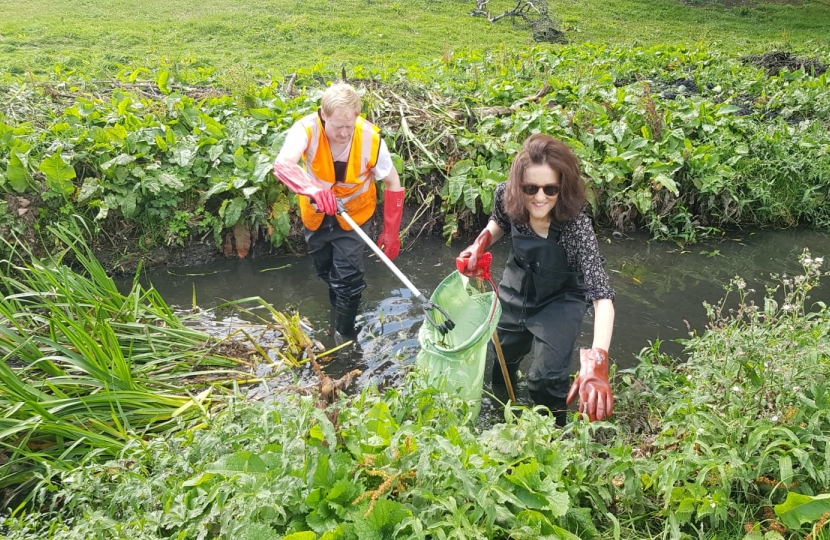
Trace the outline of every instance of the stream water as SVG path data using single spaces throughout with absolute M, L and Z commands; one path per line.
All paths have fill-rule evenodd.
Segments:
M 664 351 L 679 357 L 683 349 L 675 340 L 688 337 L 688 327 L 702 332 L 707 321 L 703 302 L 717 303 L 724 295 L 724 287 L 735 275 L 743 277 L 755 292 L 755 302 L 762 302 L 765 283 L 772 283 L 770 274 L 792 274 L 801 271 L 798 257 L 806 246 L 814 257 L 825 257 L 830 267 L 830 232 L 795 229 L 733 232 L 715 240 L 684 247 L 674 243 L 652 241 L 643 234 L 625 235 L 604 231 L 599 234 L 600 250 L 607 261 L 606 268 L 617 294 L 615 302 L 616 319 L 610 358 L 622 369 L 636 365 L 636 355 L 653 341 L 660 340 Z M 146 272 L 142 279 L 156 287 L 169 304 L 190 307 L 194 293 L 199 306 L 208 308 L 230 300 L 259 296 L 279 310 L 297 309 L 316 331 L 315 338 L 328 347 L 334 344 L 328 335 L 329 305 L 326 285 L 316 277 L 310 258 L 305 255 L 289 255 L 250 260 L 223 260 L 204 267 L 158 268 Z M 402 367 L 413 362 L 419 346 L 417 336 L 424 314 L 410 292 L 385 265 L 373 255 L 367 259 L 367 284 L 358 323 L 364 325 L 358 339 L 362 353 L 342 353 L 325 366 L 333 378 L 354 369 L 363 370 L 355 385 L 360 388 L 370 383 L 394 384 L 403 372 Z M 448 248 L 440 238 L 416 240 L 394 262 L 426 297 L 454 268 L 454 258 L 467 242 L 456 241 Z M 498 284 L 509 250 L 509 238 L 494 245 L 493 278 Z M 590 346 L 593 318 L 589 309 L 577 346 Z M 830 284 L 826 280 L 811 298 L 830 303 Z M 481 415 L 494 414 L 493 401 L 485 396 Z M 520 402 L 529 403 L 521 384 L 517 394 Z M 489 391 L 489 364 L 484 389 Z M 573 372 L 578 371 L 578 361 L 574 355 Z M 528 359 L 521 366 L 526 371 Z

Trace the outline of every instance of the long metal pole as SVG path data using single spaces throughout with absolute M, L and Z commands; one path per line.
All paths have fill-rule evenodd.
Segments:
M 426 301 L 422 294 L 385 254 L 356 223 L 344 210 L 340 209 L 339 214 L 353 229 L 386 265 L 415 296 L 419 300 Z

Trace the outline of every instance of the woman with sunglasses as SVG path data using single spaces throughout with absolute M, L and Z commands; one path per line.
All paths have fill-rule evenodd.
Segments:
M 493 212 L 487 225 L 472 245 L 462 251 L 456 261 L 460 271 L 469 277 L 481 277 L 483 269 L 478 262 L 492 244 L 506 234 L 512 235 L 512 248 L 499 288 L 502 315 L 497 330 L 512 383 L 522 357 L 533 352 L 533 362 L 527 373 L 528 391 L 535 404 L 547 406 L 560 426 L 567 422 L 567 405 L 578 395 L 579 409 L 590 421 L 606 419 L 613 413 L 613 397 L 608 380 L 608 352 L 613 330 L 615 293 L 604 270 L 591 220 L 583 211 L 586 205 L 585 190 L 577 158 L 568 146 L 547 134 L 535 134 L 527 139 L 512 164 L 508 180 L 497 187 Z M 571 355 L 589 304 L 593 304 L 595 314 L 592 348 L 580 350 L 580 373 L 571 385 L 569 372 Z M 501 368 L 495 363 L 493 371 L 493 385 L 504 384 Z

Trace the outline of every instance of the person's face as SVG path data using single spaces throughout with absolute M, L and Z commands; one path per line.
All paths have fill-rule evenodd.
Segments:
M 530 213 L 530 217 L 537 220 L 546 219 L 554 207 L 558 198 L 558 191 L 561 186 L 560 183 L 559 173 L 546 164 L 531 164 L 525 171 L 524 179 L 522 189 L 526 207 Z M 547 195 L 544 189 L 539 189 L 547 186 L 548 192 L 557 192 L 552 195 Z M 532 195 L 527 193 L 528 191 L 533 192 L 534 188 L 530 186 L 536 186 L 535 191 Z
M 344 144 L 349 142 L 353 134 L 358 114 L 353 111 L 346 109 L 335 109 L 331 115 L 327 115 L 323 110 L 320 115 L 325 122 L 325 129 L 326 135 L 330 143 L 340 144 Z

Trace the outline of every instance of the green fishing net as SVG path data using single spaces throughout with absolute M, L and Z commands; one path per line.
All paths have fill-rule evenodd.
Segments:
M 431 385 L 441 390 L 457 394 L 463 399 L 471 402 L 473 417 L 477 418 L 480 409 L 488 341 L 494 332 L 501 314 L 501 308 L 495 292 L 480 292 L 472 286 L 469 279 L 456 271 L 444 279 L 431 295 L 430 300 L 444 309 L 455 324 L 454 329 L 443 335 L 427 320 L 421 326 L 418 337 L 421 348 L 415 361 L 418 365 L 424 367 Z M 437 323 L 443 322 L 443 317 L 434 310 L 432 314 Z

